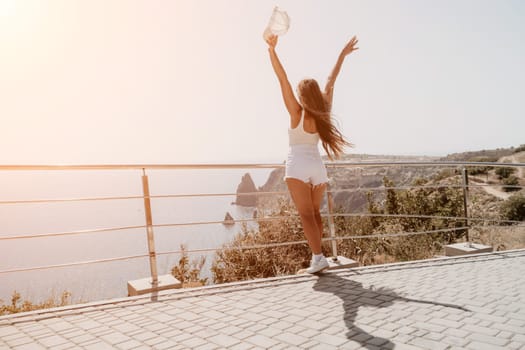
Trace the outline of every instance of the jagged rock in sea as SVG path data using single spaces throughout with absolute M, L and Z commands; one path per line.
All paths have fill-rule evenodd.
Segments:
M 234 219 L 229 212 L 226 212 L 225 219 L 224 217 L 223 225 L 230 226 L 235 224 Z
M 256 196 L 257 189 L 254 182 L 249 173 L 246 173 L 242 178 L 240 183 L 237 188 L 237 195 L 234 204 L 242 206 L 251 207 L 255 207 L 257 204 L 257 194 Z

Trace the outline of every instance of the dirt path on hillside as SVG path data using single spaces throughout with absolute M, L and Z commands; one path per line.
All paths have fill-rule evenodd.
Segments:
M 525 151 L 517 153 L 504 157 L 499 160 L 500 162 L 513 163 L 524 163 L 525 161 Z M 523 180 L 525 179 L 525 167 L 516 167 L 516 173 L 515 175 L 519 178 Z
M 490 186 L 486 186 L 482 187 L 484 191 L 498 198 L 505 200 L 509 198 L 512 194 L 508 192 L 505 192 L 500 190 L 496 187 Z
M 510 158 L 512 163 L 521 163 L 525 161 L 525 152 L 521 152 L 510 156 Z M 522 179 L 522 180 L 525 179 L 525 167 L 518 167 L 517 169 L 517 173 L 518 177 Z
M 500 199 L 506 200 L 514 193 L 502 191 L 501 186 L 483 186 L 482 189 L 486 192 Z M 501 158 L 498 162 L 511 163 L 521 163 L 525 162 L 525 152 L 520 152 L 515 154 Z M 516 167 L 517 170 L 515 174 L 521 181 L 525 181 L 525 167 Z M 488 184 L 486 180 L 482 177 L 472 176 L 476 183 L 484 185 Z

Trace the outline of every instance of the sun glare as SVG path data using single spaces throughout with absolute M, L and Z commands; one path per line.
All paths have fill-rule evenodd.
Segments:
M 42 2 L 26 0 L 0 0 L 0 44 L 4 46 L 14 42 L 27 39 L 28 37 L 33 38 L 36 29 L 40 21 L 40 17 L 42 16 L 43 4 Z
M 16 12 L 17 4 L 17 0 L 0 0 L 0 21 L 2 21 L 9 18 L 14 16 Z

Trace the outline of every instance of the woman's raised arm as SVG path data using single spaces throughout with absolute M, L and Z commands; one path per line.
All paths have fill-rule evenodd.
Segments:
M 277 76 L 279 81 L 284 102 L 289 113 L 293 121 L 294 120 L 300 118 L 301 108 L 302 108 L 296 99 L 291 86 L 289 82 L 285 71 L 276 53 L 275 48 L 278 38 L 276 35 L 271 35 L 266 41 L 269 46 L 268 51 L 269 49 L 270 58 L 274 71 Z
M 331 107 L 333 96 L 333 91 L 336 79 L 340 71 L 342 65 L 346 56 L 359 48 L 354 46 L 359 42 L 355 36 L 350 39 L 350 40 L 345 46 L 339 55 L 336 63 L 327 81 L 324 92 L 326 101 Z

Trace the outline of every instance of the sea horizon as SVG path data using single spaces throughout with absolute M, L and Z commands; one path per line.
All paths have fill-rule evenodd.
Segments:
M 50 233 L 73 232 L 145 225 L 145 219 L 140 172 L 123 170 L 111 171 L 31 171 L 0 173 L 0 181 L 12 184 L 1 191 L 2 201 L 13 201 L 79 198 L 138 196 L 136 199 L 3 204 L 0 208 L 1 236 L 26 236 Z M 162 225 L 216 221 L 220 223 L 212 224 L 154 228 L 156 252 L 179 251 L 182 244 L 189 250 L 196 249 L 217 248 L 230 241 L 241 229 L 240 223 L 228 227 L 221 223 L 227 211 L 236 219 L 247 219 L 253 216 L 253 208 L 235 205 L 235 193 L 243 175 L 249 173 L 257 187 L 262 186 L 273 169 L 216 169 L 212 170 L 147 170 L 151 195 L 229 194 L 209 197 L 155 198 L 151 199 L 153 225 Z M 14 290 L 21 293 L 23 298 L 33 301 L 41 301 L 53 296 L 58 296 L 64 291 L 71 292 L 73 302 L 97 300 L 127 295 L 126 281 L 150 277 L 149 260 L 145 257 L 131 260 L 0 274 L 0 299 L 8 303 Z M 1 241 L 2 256 L 0 264 L 2 270 L 33 267 L 127 256 L 148 254 L 146 228 L 134 228 L 106 232 L 82 233 L 66 236 L 17 239 Z M 168 274 L 181 258 L 179 254 L 157 256 L 157 267 L 160 274 Z M 190 261 L 201 256 L 207 257 L 202 276 L 212 280 L 209 268 L 213 259 L 214 251 L 203 254 L 190 254 Z M 91 287 L 100 284 L 100 289 Z

